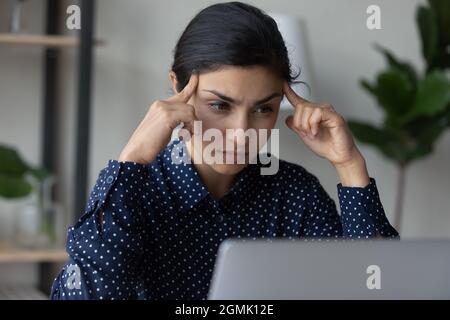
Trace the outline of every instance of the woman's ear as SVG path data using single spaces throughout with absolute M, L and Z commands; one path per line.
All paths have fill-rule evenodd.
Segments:
M 172 85 L 172 89 L 174 93 L 175 94 L 179 93 L 178 92 L 176 88 L 177 88 L 177 80 L 175 72 L 171 70 L 169 73 L 169 81 L 170 81 Z

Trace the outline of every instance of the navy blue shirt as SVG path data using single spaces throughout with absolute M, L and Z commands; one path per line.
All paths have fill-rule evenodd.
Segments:
M 51 299 L 206 299 L 218 248 L 225 238 L 265 238 L 282 237 L 293 239 L 305 237 L 346 238 L 398 237 L 396 230 L 389 224 L 382 206 L 374 179 L 365 187 L 347 187 L 337 184 L 341 216 L 337 211 L 335 203 L 325 191 L 316 177 L 299 165 L 280 160 L 278 173 L 271 175 L 260 175 L 260 163 L 247 165 L 239 174 L 230 191 L 218 200 L 212 197 L 203 184 L 193 164 L 186 163 L 176 164 L 171 160 L 172 149 L 183 141 L 177 140 L 172 142 L 148 165 L 110 160 L 106 168 L 101 170 L 83 215 L 73 227 L 69 228 L 66 248 L 70 258 L 55 280 L 52 288 Z

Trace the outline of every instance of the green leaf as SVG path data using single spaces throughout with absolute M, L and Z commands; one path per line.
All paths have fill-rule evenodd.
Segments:
M 12 148 L 0 144 L 0 173 L 1 173 L 13 176 L 17 176 L 19 177 L 23 176 L 28 169 L 28 167 L 25 162 L 24 162 L 16 151 Z
M 377 146 L 382 146 L 384 143 L 386 138 L 386 134 L 381 130 L 372 125 L 367 123 L 349 120 L 348 124 L 351 130 L 358 140 L 365 143 L 371 144 Z
M 0 196 L 7 198 L 18 198 L 26 196 L 32 192 L 32 186 L 27 181 L 21 178 L 14 176 L 10 176 L 0 173 Z
M 444 112 L 431 117 L 420 117 L 407 124 L 404 128 L 410 138 L 410 144 L 408 147 L 407 156 L 410 162 L 426 156 L 433 152 L 434 146 L 437 141 L 447 128 L 447 123 Z
M 387 62 L 390 67 L 393 68 L 397 69 L 401 72 L 402 72 L 406 75 L 413 86 L 415 87 L 417 82 L 417 73 L 414 67 L 410 64 L 409 63 L 398 60 L 389 50 L 385 48 L 380 45 L 376 44 L 375 49 L 384 55 Z
M 450 102 L 450 82 L 446 77 L 444 73 L 438 71 L 434 71 L 426 76 L 423 80 L 419 82 L 416 99 L 412 109 L 409 113 L 404 116 L 404 121 L 409 121 L 414 118 L 420 116 L 432 116 L 445 110 Z
M 356 139 L 364 143 L 369 144 L 375 147 L 388 158 L 400 163 L 405 163 L 407 159 L 407 155 L 402 144 L 402 140 L 400 136 L 393 131 L 388 129 L 381 129 L 367 123 L 349 120 L 348 123 L 349 127 Z
M 450 1 L 446 0 L 429 0 L 430 8 L 435 18 L 435 23 L 437 30 L 437 36 L 436 51 L 432 62 L 427 67 L 427 72 L 436 69 L 450 69 L 450 52 L 447 50 L 450 45 Z
M 429 155 L 433 152 L 433 145 L 418 145 L 413 149 L 408 151 L 407 156 L 407 162 L 411 162 L 420 158 L 422 158 Z
M 436 53 L 438 41 L 438 31 L 436 23 L 436 18 L 432 9 L 421 5 L 418 9 L 416 17 L 421 37 L 422 45 L 422 53 L 424 58 L 427 63 L 427 70 L 431 70 L 433 67 L 433 61 Z
M 375 90 L 379 104 L 383 107 L 388 114 L 388 117 L 397 117 L 402 115 L 410 109 L 413 101 L 414 91 L 413 86 L 405 74 L 396 69 L 390 69 L 381 73 L 380 73 L 377 79 L 377 86 Z
M 37 179 L 37 180 L 41 181 L 48 177 L 49 175 L 48 171 L 46 169 L 40 168 L 29 168 L 29 173 Z
M 450 1 L 446 0 L 429 0 L 430 7 L 432 8 L 437 20 L 438 32 L 440 47 L 444 48 L 450 44 Z
M 446 69 L 450 69 L 450 53 L 442 52 L 438 55 L 437 59 L 436 64 L 437 67 L 445 70 Z
M 405 130 L 407 130 L 412 138 L 417 141 L 417 144 L 422 145 L 433 145 L 447 128 L 448 124 L 448 121 L 446 113 L 441 113 L 431 117 L 420 117 L 409 123 L 405 126 Z M 450 116 L 450 108 L 448 113 Z
M 363 79 L 361 80 L 360 81 L 360 85 L 368 92 L 374 96 L 377 97 L 377 92 L 376 87 L 367 81 L 368 80 Z
M 355 137 L 360 141 L 371 145 L 375 147 L 386 157 L 400 164 L 406 165 L 415 160 L 430 154 L 433 150 L 434 141 L 432 138 L 429 143 L 425 139 L 420 142 L 409 136 L 407 132 L 390 128 L 377 128 L 369 124 L 355 121 L 348 121 L 349 126 Z
M 447 111 L 443 117 L 444 120 L 448 128 L 449 126 L 450 128 L 450 108 L 448 108 Z

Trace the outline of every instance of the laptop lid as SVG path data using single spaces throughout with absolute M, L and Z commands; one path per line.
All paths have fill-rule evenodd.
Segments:
M 361 240 L 357 241 L 339 240 L 329 240 L 315 241 L 274 239 L 268 240 L 227 239 L 220 246 L 208 298 L 213 299 L 450 299 L 450 240 Z

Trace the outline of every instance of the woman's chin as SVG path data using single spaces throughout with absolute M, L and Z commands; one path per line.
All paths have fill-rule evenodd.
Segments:
M 211 167 L 215 172 L 226 175 L 234 175 L 238 173 L 244 169 L 247 165 L 248 164 L 215 164 L 211 165 Z

